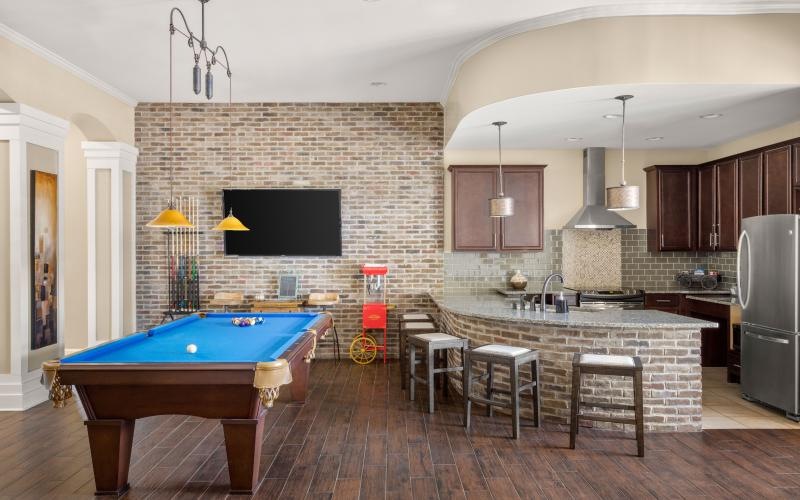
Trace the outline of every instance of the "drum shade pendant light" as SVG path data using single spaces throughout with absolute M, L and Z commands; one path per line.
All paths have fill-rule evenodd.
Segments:
M 214 227 L 213 230 L 218 231 L 249 231 L 249 228 L 244 225 L 240 220 L 233 215 L 233 209 L 231 207 L 227 216 Z M 232 154 L 232 80 L 230 72 L 228 72 L 229 81 L 229 85 L 228 138 L 229 162 L 229 171 L 233 179 Z
M 614 98 L 622 102 L 622 138 L 621 161 L 621 185 L 607 188 L 606 203 L 606 209 L 613 211 L 617 211 L 634 210 L 639 208 L 639 186 L 631 186 L 626 184 L 625 177 L 625 143 L 626 121 L 626 102 L 634 97 L 633 95 L 621 95 Z
M 504 120 L 491 123 L 498 128 L 498 190 L 497 197 L 490 198 L 489 203 L 490 213 L 490 217 L 502 218 L 514 215 L 514 202 L 513 198 L 505 196 L 503 190 L 502 154 L 501 127 L 507 124 Z

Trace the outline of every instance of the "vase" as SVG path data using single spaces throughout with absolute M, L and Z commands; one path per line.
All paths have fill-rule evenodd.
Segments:
M 513 274 L 509 280 L 511 287 L 515 290 L 523 290 L 526 288 L 528 281 L 526 277 L 522 274 L 520 270 L 515 270 L 514 274 Z

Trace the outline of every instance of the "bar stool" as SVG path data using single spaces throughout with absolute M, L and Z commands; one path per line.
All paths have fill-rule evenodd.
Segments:
M 463 381 L 464 379 L 465 421 L 465 427 L 469 430 L 471 422 L 471 403 L 476 402 L 487 406 L 487 416 L 493 416 L 493 406 L 512 409 L 513 438 L 517 439 L 520 433 L 519 410 L 521 393 L 530 390 L 533 408 L 535 426 L 540 427 L 541 421 L 539 381 L 540 377 L 539 351 L 520 347 L 492 344 L 469 350 L 465 353 Z M 494 388 L 494 368 L 497 364 L 508 367 L 510 378 L 510 390 Z M 486 374 L 472 378 L 471 373 L 471 366 L 473 362 L 485 362 L 487 366 Z M 520 385 L 520 367 L 530 362 L 531 374 L 531 381 L 526 384 Z M 485 398 L 472 394 L 472 383 L 485 380 Z M 509 403 L 492 398 L 495 393 L 510 395 Z
M 338 332 L 336 328 L 336 323 L 332 313 L 328 309 L 340 303 L 340 297 L 338 293 L 332 292 L 327 292 L 325 293 L 310 293 L 306 302 L 309 307 L 319 309 L 321 312 L 330 316 L 332 324 L 334 354 L 337 361 L 341 361 L 341 356 Z
M 468 339 L 437 332 L 411 335 L 407 339 L 409 355 L 408 371 L 409 383 L 409 397 L 410 401 L 415 401 L 415 383 L 419 382 L 428 385 L 428 407 L 429 413 L 434 413 L 435 383 L 435 375 L 444 374 L 445 378 L 443 392 L 447 395 L 447 373 L 464 371 L 463 363 L 465 352 L 468 348 L 469 343 Z M 427 366 L 425 378 L 418 377 L 415 372 L 416 365 L 422 363 L 416 359 L 416 350 L 418 346 L 424 354 Z M 462 366 L 448 367 L 447 350 L 456 348 L 461 350 Z M 435 356 L 438 351 L 444 351 L 444 366 L 435 368 Z
M 437 325 L 432 319 L 431 315 L 425 314 L 409 314 L 401 316 L 415 316 L 420 317 L 424 316 L 429 319 L 425 321 L 415 319 L 404 321 L 400 321 L 398 330 L 399 342 L 399 351 L 401 378 L 401 389 L 405 389 L 408 376 L 407 367 L 407 336 L 411 334 L 418 334 L 437 333 L 440 331 Z
M 637 356 L 603 355 L 574 353 L 572 366 L 573 370 L 571 408 L 570 437 L 570 448 L 574 449 L 578 429 L 579 419 L 635 425 L 638 456 L 644 457 L 643 395 L 642 382 L 642 366 L 641 359 Z M 580 397 L 581 379 L 582 374 L 611 375 L 631 377 L 633 382 L 634 396 L 634 404 L 630 405 L 614 403 L 588 402 L 582 402 Z M 604 416 L 583 414 L 580 410 L 581 407 L 634 411 L 634 418 Z

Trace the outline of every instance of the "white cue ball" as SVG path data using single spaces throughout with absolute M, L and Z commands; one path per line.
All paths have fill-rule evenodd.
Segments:
M 188 344 L 186 347 L 186 348 L 187 353 L 193 354 L 197 352 L 197 346 L 194 344 Z

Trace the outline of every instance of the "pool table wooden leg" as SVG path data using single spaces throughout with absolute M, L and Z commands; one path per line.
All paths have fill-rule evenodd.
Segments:
M 223 426 L 225 441 L 230 483 L 230 494 L 252 494 L 257 486 L 264 424 L 264 412 L 262 411 L 257 419 L 226 419 L 220 420 Z
M 120 495 L 129 489 L 128 476 L 134 430 L 135 420 L 100 420 L 85 420 L 89 439 L 97 495 Z
M 304 362 L 302 358 L 299 359 L 292 362 L 290 366 L 292 374 L 292 382 L 290 383 L 288 388 L 290 393 L 291 401 L 294 403 L 305 403 L 308 390 L 308 383 L 310 372 L 310 364 Z

